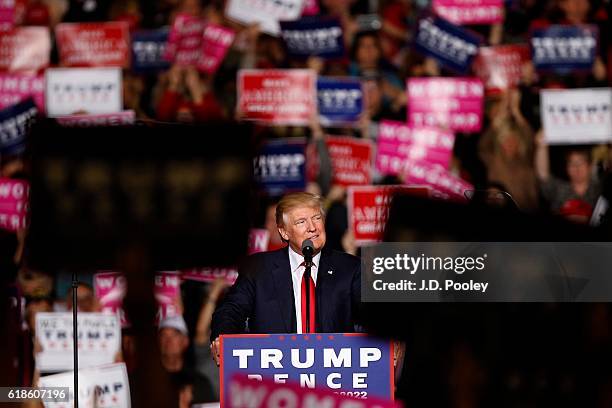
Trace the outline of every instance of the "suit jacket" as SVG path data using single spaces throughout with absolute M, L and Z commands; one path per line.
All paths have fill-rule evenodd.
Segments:
M 212 320 L 211 339 L 215 339 L 221 334 L 234 334 L 247 332 L 247 319 L 249 333 L 297 333 L 295 307 L 288 247 L 279 250 L 255 254 L 249 257 L 241 269 L 237 280 L 214 313 Z M 359 258 L 348 254 L 323 248 L 319 262 L 315 293 L 316 301 L 316 331 L 326 333 L 354 332 L 361 300 L 361 264 Z

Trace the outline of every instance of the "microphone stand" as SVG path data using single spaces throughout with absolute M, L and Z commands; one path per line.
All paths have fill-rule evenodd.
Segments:
M 78 328 L 77 311 L 78 307 L 77 302 L 77 296 L 78 282 L 76 270 L 75 268 L 72 273 L 72 298 L 73 320 L 73 369 L 74 389 L 73 393 L 74 399 L 74 407 L 77 408 L 79 407 L 78 400 L 78 334 L 77 332 Z
M 310 309 L 311 295 L 310 290 L 311 274 L 312 260 L 305 260 L 305 270 L 304 275 L 307 283 L 306 296 L 306 333 L 311 333 Z

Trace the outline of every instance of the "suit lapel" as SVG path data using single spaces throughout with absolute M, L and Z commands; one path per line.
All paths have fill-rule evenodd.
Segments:
M 287 246 L 284 251 L 278 251 L 278 255 L 275 260 L 272 272 L 274 280 L 274 284 L 276 291 L 276 297 L 280 311 L 280 315 L 284 323 L 287 334 L 288 333 L 296 332 L 295 303 L 293 292 L 293 286 L 291 274 L 291 270 Z
M 334 277 L 333 273 L 329 275 L 328 271 L 333 271 L 333 266 L 331 263 L 331 251 L 323 249 L 321 254 L 320 263 L 318 267 L 316 288 L 317 314 L 317 322 L 318 324 L 317 331 L 326 332 L 329 326 L 327 323 L 329 320 L 329 308 L 325 307 L 330 303 L 331 290 L 334 286 L 333 281 Z

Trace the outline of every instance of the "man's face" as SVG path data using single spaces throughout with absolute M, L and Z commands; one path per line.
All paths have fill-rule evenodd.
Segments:
M 172 328 L 162 328 L 159 333 L 160 349 L 162 355 L 178 355 L 184 352 L 188 345 L 188 338 L 182 333 Z
M 325 244 L 326 238 L 325 232 L 324 217 L 319 208 L 314 207 L 297 207 L 285 213 L 284 220 L 284 225 L 278 228 L 280 234 L 289 244 L 293 250 L 300 254 L 302 242 L 307 239 L 312 240 L 316 255 Z
M 567 171 L 570 181 L 574 183 L 578 183 L 589 182 L 590 178 L 590 166 L 588 158 L 586 155 L 577 152 L 573 152 L 568 156 L 567 163 Z

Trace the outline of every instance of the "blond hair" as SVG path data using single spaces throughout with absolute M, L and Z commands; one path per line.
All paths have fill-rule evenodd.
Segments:
M 285 195 L 277 204 L 275 213 L 276 223 L 278 227 L 284 226 L 285 222 L 284 215 L 293 209 L 300 207 L 316 208 L 320 209 L 322 215 L 324 215 L 323 201 L 321 197 L 318 195 L 306 192 L 298 192 Z

